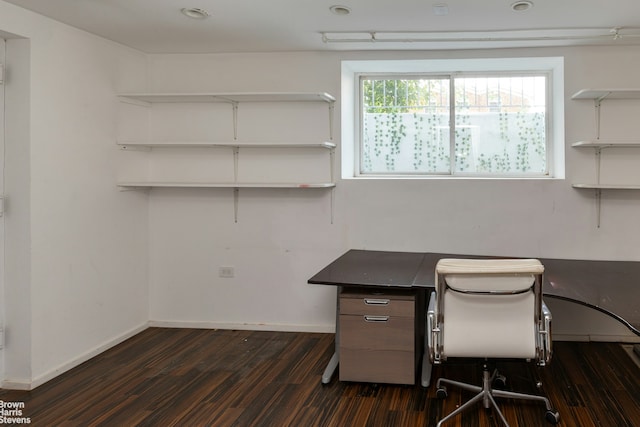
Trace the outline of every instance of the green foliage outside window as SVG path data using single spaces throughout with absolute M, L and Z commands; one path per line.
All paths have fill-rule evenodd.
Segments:
M 363 79 L 361 88 L 363 109 L 361 152 L 361 173 L 386 174 L 435 174 L 468 173 L 486 175 L 511 175 L 528 174 L 541 175 L 546 173 L 546 126 L 544 96 L 540 96 L 540 87 L 546 84 L 544 76 L 514 76 L 507 77 L 456 78 L 454 82 L 455 100 L 454 109 L 450 105 L 450 78 Z M 455 121 L 455 132 L 450 131 L 451 113 Z M 536 95 L 530 90 L 535 84 L 538 88 Z M 450 144 L 452 135 L 455 142 Z

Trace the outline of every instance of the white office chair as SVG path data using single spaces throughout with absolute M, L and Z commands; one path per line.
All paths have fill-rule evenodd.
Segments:
M 543 402 L 547 411 L 545 417 L 550 423 L 558 424 L 559 416 L 546 397 L 492 389 L 492 383 L 496 380 L 504 382 L 504 378 L 495 371 L 490 374 L 487 362 L 491 359 L 522 359 L 533 360 L 541 367 L 549 363 L 551 356 L 551 314 L 542 300 L 542 277 L 544 268 L 540 261 L 532 259 L 441 259 L 436 266 L 436 291 L 431 295 L 427 316 L 427 335 L 429 358 L 433 364 L 439 364 L 449 358 L 482 358 L 484 362 L 482 387 L 441 378 L 437 382 L 437 397 L 446 398 L 446 384 L 479 393 L 440 421 L 437 427 L 481 400 L 485 408 L 494 408 L 505 425 L 509 425 L 496 403 L 494 397 L 531 400 Z

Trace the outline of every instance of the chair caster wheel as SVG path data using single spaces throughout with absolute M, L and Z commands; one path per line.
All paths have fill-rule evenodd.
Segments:
M 506 387 L 506 383 L 507 381 L 505 376 L 503 375 L 498 375 L 494 378 L 493 383 L 494 387 L 496 388 L 503 389 Z
M 443 399 L 447 397 L 448 395 L 446 387 L 441 387 L 437 389 L 436 393 L 436 397 L 440 399 Z
M 559 423 L 560 419 L 560 417 L 559 412 L 550 410 L 548 411 L 547 411 L 545 415 L 545 419 L 550 423 L 555 425 Z

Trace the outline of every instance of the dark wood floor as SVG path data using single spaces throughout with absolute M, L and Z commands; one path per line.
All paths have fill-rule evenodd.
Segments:
M 333 351 L 333 335 L 327 334 L 152 328 L 30 392 L 0 390 L 0 399 L 5 402 L 24 402 L 23 417 L 29 417 L 33 426 L 379 426 L 435 426 L 437 420 L 468 398 L 469 394 L 451 389 L 447 400 L 435 398 L 435 387 L 342 383 L 334 379 L 329 385 L 322 385 L 320 379 L 323 370 Z M 561 415 L 561 426 L 596 427 L 640 426 L 640 369 L 619 344 L 557 342 L 555 346 L 555 358 L 550 366 L 541 370 L 523 363 L 504 362 L 498 366 L 509 378 L 508 388 L 526 392 L 536 392 L 534 382 L 538 375 L 544 384 L 543 389 Z M 513 426 L 545 426 L 543 405 L 500 400 L 504 414 Z M 434 375 L 480 383 L 480 369 L 475 364 L 452 363 L 434 369 Z M 501 425 L 493 412 L 479 407 L 447 424 L 451 426 L 493 427 Z

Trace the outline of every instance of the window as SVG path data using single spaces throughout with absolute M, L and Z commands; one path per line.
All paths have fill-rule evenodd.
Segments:
M 483 64 L 482 60 L 408 61 L 405 72 L 400 61 L 364 61 L 377 64 L 367 69 L 358 63 L 362 70 L 350 70 L 355 98 L 351 106 L 355 111 L 352 129 L 346 119 L 347 131 L 352 131 L 354 168 L 350 177 L 505 177 L 561 177 L 563 173 L 562 134 L 562 117 L 553 114 L 563 96 L 556 93 L 561 86 L 554 82 L 559 73 L 552 67 L 536 67 L 536 58 L 518 64 L 527 68 L 515 68 L 518 59 L 509 60 L 510 64 L 493 59 Z M 459 70 L 461 61 L 467 67 L 463 71 L 449 72 L 445 68 L 448 62 L 450 69 Z M 345 119 L 343 114 L 343 154 L 346 149 Z M 390 71 L 384 72 L 386 63 L 393 63 Z

